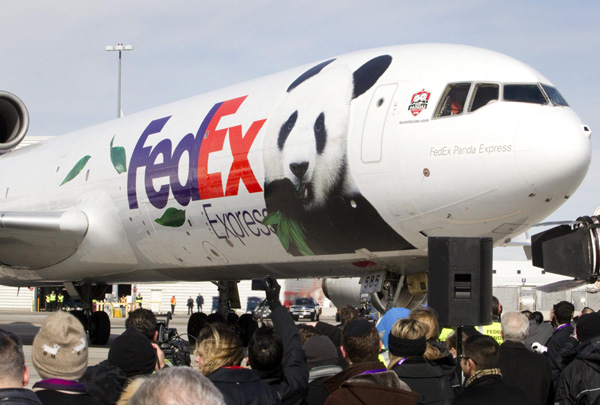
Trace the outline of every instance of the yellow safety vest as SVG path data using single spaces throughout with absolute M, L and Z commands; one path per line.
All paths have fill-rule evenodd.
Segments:
M 50 294 L 50 301 L 52 302 L 56 301 L 56 294 Z
M 490 325 L 485 325 L 476 327 L 477 330 L 483 334 L 489 336 L 493 337 L 498 343 L 498 344 L 502 344 L 503 340 L 501 334 L 501 323 L 496 321 L 495 321 Z
M 440 331 L 439 340 L 441 342 L 445 342 L 449 336 L 453 333 L 454 333 L 454 329 L 452 328 L 443 328 L 441 332 Z

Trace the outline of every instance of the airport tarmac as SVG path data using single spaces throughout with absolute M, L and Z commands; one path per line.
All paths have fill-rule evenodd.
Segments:
M 25 360 L 30 372 L 30 380 L 29 389 L 36 382 L 41 379 L 31 361 L 32 343 L 42 323 L 49 314 L 42 312 L 16 311 L 0 311 L 0 328 L 15 333 L 22 339 L 24 348 Z M 109 349 L 114 339 L 122 333 L 125 329 L 125 318 L 111 318 L 111 334 L 107 344 L 100 346 L 91 346 L 89 349 L 89 365 L 95 365 L 107 359 Z M 187 326 L 188 316 L 177 314 L 169 323 L 169 328 L 176 328 L 179 334 L 183 334 L 187 332 Z M 321 321 L 334 323 L 334 316 L 322 316 Z M 193 357 L 193 348 L 190 347 L 192 362 L 192 367 L 197 367 Z M 187 341 L 187 335 L 184 339 Z

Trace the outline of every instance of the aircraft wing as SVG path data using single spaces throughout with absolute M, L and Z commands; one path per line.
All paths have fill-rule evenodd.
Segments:
M 78 210 L 56 212 L 0 212 L 0 263 L 5 266 L 29 268 L 35 270 L 56 264 L 66 259 L 75 253 L 86 235 L 89 223 L 85 213 Z

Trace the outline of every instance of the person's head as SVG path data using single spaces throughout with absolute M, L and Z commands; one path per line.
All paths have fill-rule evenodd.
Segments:
M 501 333 L 505 341 L 513 341 L 523 343 L 527 337 L 529 332 L 529 320 L 524 314 L 517 312 L 508 312 L 503 315 L 501 323 Z
M 600 313 L 592 312 L 594 313 L 583 314 L 579 319 L 576 326 L 576 331 L 577 339 L 581 342 L 600 337 Z
M 497 318 L 499 318 L 500 314 L 501 314 L 502 310 L 500 303 L 497 297 L 493 296 L 492 297 L 492 317 Z
M 340 310 L 340 321 L 341 325 L 344 325 L 350 321 L 354 319 L 359 318 L 359 313 L 357 309 L 353 306 L 351 305 L 344 305 Z
M 297 326 L 299 335 L 300 335 L 301 343 L 304 345 L 307 341 L 309 339 L 316 336 L 321 336 L 322 334 L 314 326 L 302 324 L 298 324 Z
M 425 336 L 428 341 L 438 341 L 440 330 L 437 313 L 432 308 L 422 308 L 420 309 L 413 310 L 409 316 L 409 319 L 417 320 L 425 330 Z M 428 343 L 424 356 L 428 360 L 432 361 L 439 358 L 443 355 L 438 348 Z
M 0 329 L 0 389 L 9 388 L 21 388 L 27 386 L 29 382 L 29 371 L 25 363 L 24 353 L 21 340 L 18 336 L 11 332 Z
M 239 317 L 237 322 L 237 326 L 238 334 L 242 342 L 242 347 L 247 347 L 252 336 L 258 328 L 258 322 L 254 318 L 252 314 L 244 314 Z
M 281 335 L 271 327 L 260 327 L 254 334 L 250 340 L 248 347 L 248 362 L 251 368 L 260 371 L 269 371 L 274 370 L 281 366 L 283 361 L 283 343 Z
M 239 366 L 243 359 L 243 351 L 241 341 L 235 332 L 226 325 L 221 323 L 209 324 L 209 325 L 201 330 L 198 337 L 198 341 L 196 345 L 195 359 L 199 366 L 200 373 L 208 375 L 221 367 Z
M 377 361 L 380 349 L 380 341 L 379 334 L 375 326 L 366 320 L 360 319 L 354 319 L 347 323 L 342 330 L 342 343 L 341 350 L 343 355 L 350 364 L 362 363 L 366 362 Z
M 594 313 L 595 312 L 592 308 L 588 307 L 584 307 L 581 312 L 580 316 L 586 314 Z
M 460 361 L 460 364 L 465 376 L 470 377 L 477 371 L 488 369 L 497 368 L 499 363 L 500 353 L 500 347 L 494 338 L 486 335 L 473 335 L 466 339 L 464 346 L 463 355 Z
M 532 319 L 535 319 L 536 323 L 537 324 L 539 325 L 544 322 L 544 317 L 542 313 L 538 311 L 534 311 L 532 314 Z
M 125 324 L 126 328 L 133 328 L 135 329 L 151 340 L 155 339 L 157 319 L 153 312 L 150 310 L 142 308 L 139 308 L 131 312 L 130 312 Z
M 155 371 L 157 359 L 156 349 L 152 345 L 150 340 L 135 328 L 131 327 L 126 329 L 123 333 L 114 340 L 109 350 L 108 357 L 109 362 L 119 367 L 129 378 L 141 375 L 148 375 Z
M 303 344 L 302 349 L 304 350 L 306 357 L 308 369 L 309 371 L 315 367 L 333 365 L 337 365 L 339 360 L 336 348 L 328 336 L 314 336 L 310 338 Z
M 225 405 L 224 398 L 220 392 L 209 379 L 191 368 L 183 367 L 168 367 L 147 378 L 141 385 L 130 399 L 129 404 L 134 405 L 190 405 L 194 404 L 213 405 Z
M 554 305 L 552 312 L 555 319 L 558 325 L 566 324 L 570 322 L 573 316 L 574 310 L 574 305 L 567 301 L 561 301 Z
M 404 318 L 398 320 L 393 326 L 388 338 L 388 347 L 390 354 L 390 360 L 388 365 L 388 369 L 392 369 L 400 360 L 408 357 L 423 356 L 427 347 L 425 329 L 418 320 L 408 318 Z
M 463 109 L 463 104 L 459 101 L 455 100 L 451 102 L 451 115 L 456 115 L 461 113 Z
M 86 333 L 80 321 L 72 315 L 62 311 L 53 313 L 45 319 L 34 339 L 32 347 L 32 363 L 42 379 L 50 379 L 54 378 L 68 380 L 78 380 L 83 375 L 88 364 L 88 346 Z

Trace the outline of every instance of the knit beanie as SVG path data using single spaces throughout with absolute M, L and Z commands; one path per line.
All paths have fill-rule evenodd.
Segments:
M 83 375 L 88 364 L 88 346 L 85 331 L 80 321 L 72 315 L 62 311 L 53 313 L 45 319 L 34 339 L 32 347 L 32 362 L 39 375 L 44 379 L 55 378 L 69 380 L 77 380 Z
M 128 378 L 139 375 L 146 375 L 154 372 L 157 360 L 156 351 L 147 337 L 133 327 L 129 327 L 119 336 L 114 340 L 109 351 L 108 360 L 113 364 L 117 366 L 126 374 Z
M 579 319 L 576 326 L 576 332 L 578 340 L 581 342 L 597 337 L 600 337 L 600 313 L 595 312 L 583 315 Z
M 338 353 L 333 343 L 329 337 L 325 336 L 315 336 L 308 339 L 302 347 L 306 355 L 307 361 L 308 370 L 318 366 L 333 365 L 338 365 Z

